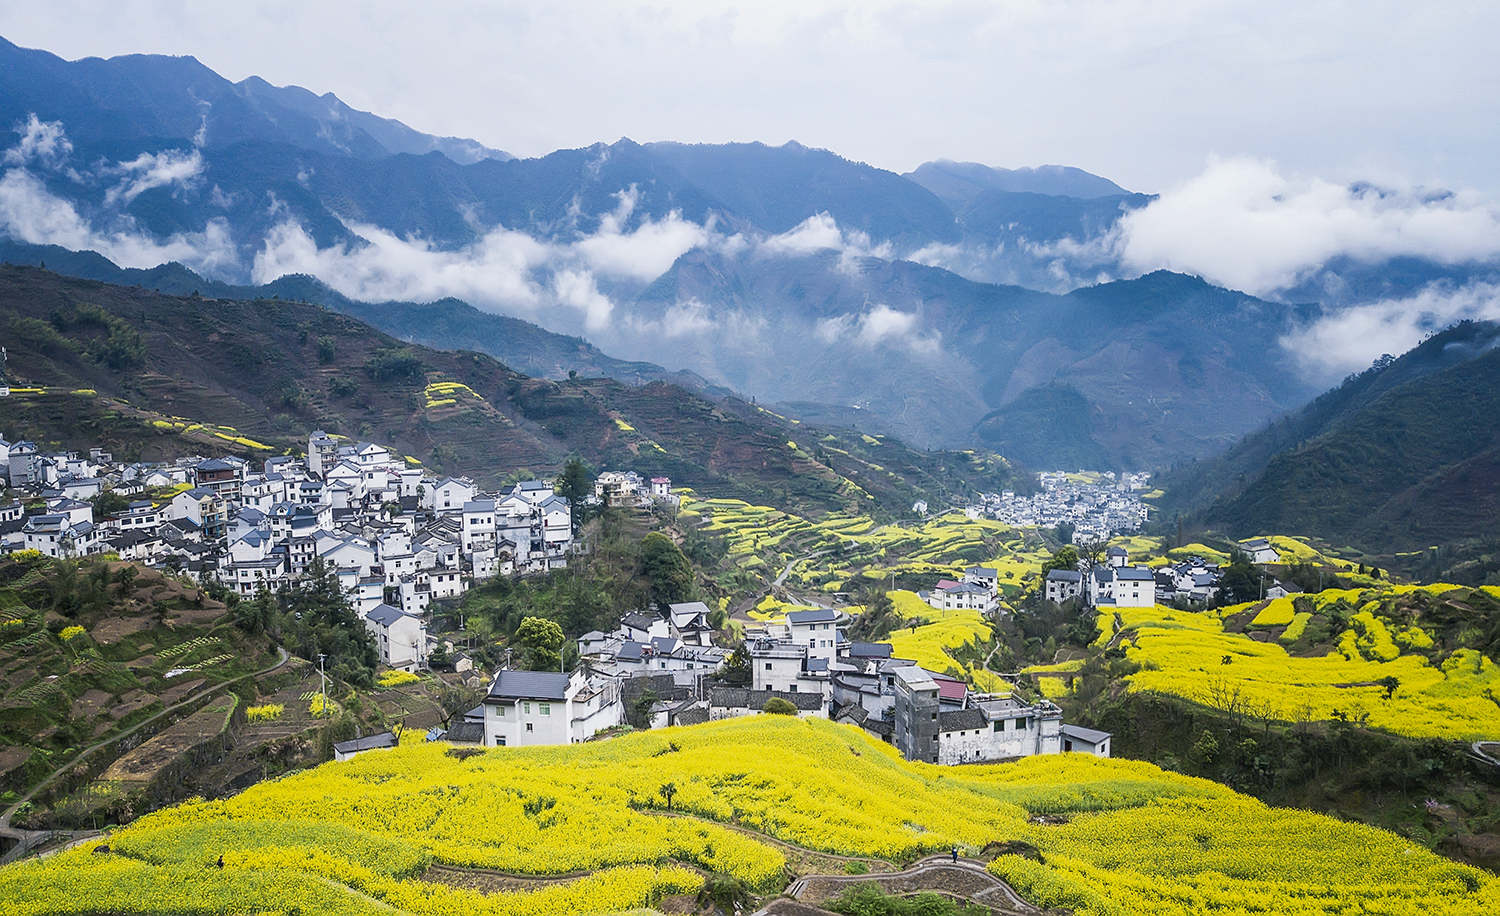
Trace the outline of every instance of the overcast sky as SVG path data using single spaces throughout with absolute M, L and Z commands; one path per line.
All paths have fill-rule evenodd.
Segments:
M 433 134 L 466 136 L 525 157 L 627 136 L 635 140 L 802 142 L 899 172 L 940 157 L 1011 167 L 1056 163 L 1081 167 L 1143 192 L 1167 191 L 1202 173 L 1210 156 L 1272 159 L 1280 170 L 1336 182 L 1359 180 L 1477 190 L 1500 199 L 1500 53 L 1500 4 L 1472 2 L 1150 2 L 831 3 L 814 0 L 632 4 L 628 2 L 384 2 L 380 0 L 214 0 L 25 0 L 0 6 L 0 36 L 71 59 L 142 52 L 193 56 L 233 81 L 255 74 L 277 85 L 297 84 Z

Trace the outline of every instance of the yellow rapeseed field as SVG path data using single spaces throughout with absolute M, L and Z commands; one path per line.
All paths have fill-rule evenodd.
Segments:
M 1493 913 L 1500 904 L 1500 878 L 1450 862 L 1393 834 L 1299 811 L 1272 809 L 1211 782 L 1164 772 L 1148 764 L 1069 754 L 955 769 L 908 762 L 855 728 L 793 717 L 758 716 L 558 748 L 498 749 L 459 759 L 442 744 L 412 744 L 260 784 L 231 799 L 189 803 L 148 815 L 109 838 L 113 852 L 96 854 L 91 844 L 51 858 L 0 868 L 0 898 L 10 916 L 67 916 L 107 912 L 159 916 L 230 913 L 409 914 L 416 916 L 604 913 L 652 905 L 661 895 L 694 892 L 707 872 L 728 873 L 769 892 L 782 884 L 786 860 L 780 850 L 733 825 L 819 851 L 903 860 L 955 844 L 972 853 L 995 841 L 1025 840 L 1042 850 L 1044 862 L 1004 855 L 991 868 L 1042 905 L 1072 907 L 1084 915 L 1224 912 L 1228 914 Z M 537 875 L 587 874 L 531 892 L 485 894 L 418 879 L 432 862 Z M 1031 814 L 1067 814 L 1064 826 L 1038 826 Z M 665 813 L 660 786 L 674 783 L 673 815 Z
M 1461 649 L 1437 662 L 1421 653 L 1433 646 L 1432 636 L 1419 627 L 1390 625 L 1379 614 L 1381 599 L 1416 590 L 1413 586 L 1393 586 L 1378 594 L 1367 590 L 1325 591 L 1312 598 L 1318 611 L 1340 600 L 1362 609 L 1350 615 L 1348 628 L 1339 633 L 1333 651 L 1313 657 L 1291 656 L 1281 644 L 1260 642 L 1247 636 L 1223 632 L 1222 617 L 1247 608 L 1243 605 L 1200 614 L 1166 608 L 1123 608 L 1100 616 L 1100 646 L 1121 628 L 1131 631 L 1125 644 L 1127 657 L 1143 668 L 1128 678 L 1131 688 L 1179 696 L 1213 705 L 1232 693 L 1251 713 L 1283 721 L 1347 719 L 1408 736 L 1472 740 L 1500 735 L 1500 667 L 1477 651 Z M 1253 619 L 1252 626 L 1286 626 L 1281 642 L 1295 642 L 1303 633 L 1311 616 L 1308 612 L 1294 614 L 1290 598 L 1272 602 Z M 1395 677 L 1398 686 L 1389 698 L 1382 680 Z M 1422 586 L 1435 595 L 1454 590 L 1455 586 Z

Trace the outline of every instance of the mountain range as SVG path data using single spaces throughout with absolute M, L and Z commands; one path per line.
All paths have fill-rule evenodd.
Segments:
M 1101 282 L 1080 288 L 1075 252 L 1112 235 L 1122 218 L 1154 200 L 1080 169 L 1059 166 L 1013 169 L 936 159 L 902 175 L 797 144 L 602 143 L 524 160 L 468 140 L 431 136 L 300 88 L 224 79 L 194 59 L 141 55 L 70 62 L 0 40 L 0 126 L 9 126 L 0 219 L 5 259 L 112 282 L 241 300 L 277 296 L 327 305 L 410 342 L 482 351 L 533 377 L 605 376 L 634 385 L 668 379 L 710 396 L 739 395 L 792 418 L 901 437 L 919 447 L 993 449 L 1031 467 L 1153 468 L 1208 457 L 1317 394 L 1328 382 L 1282 340 L 1325 314 L 1316 288 L 1273 302 L 1167 272 Z M 1464 282 L 1464 268 L 1414 261 L 1391 271 L 1354 263 L 1334 298 L 1400 294 L 1431 281 Z
M 1168 491 L 1160 509 L 1165 516 L 1184 515 L 1195 523 L 1243 537 L 1279 531 L 1295 531 L 1384 556 L 1424 551 L 1436 545 L 1494 538 L 1495 515 L 1500 511 L 1500 324 L 1469 320 L 1435 335 L 1401 357 L 1386 360 L 1243 439 L 1220 456 L 1181 467 L 1161 481 Z

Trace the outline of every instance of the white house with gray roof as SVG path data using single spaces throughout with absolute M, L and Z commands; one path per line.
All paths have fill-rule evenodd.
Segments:
M 507 747 L 569 744 L 583 741 L 600 731 L 624 723 L 623 696 L 617 679 L 593 676 L 581 669 L 573 674 L 504 670 L 497 673 L 483 702 L 485 745 L 489 747 Z
M 425 664 L 426 644 L 426 626 L 422 618 L 381 602 L 363 615 L 366 627 L 375 638 L 380 655 L 381 664 L 413 673 Z

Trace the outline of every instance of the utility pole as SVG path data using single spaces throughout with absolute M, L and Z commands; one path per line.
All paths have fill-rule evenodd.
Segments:
M 326 717 L 327 712 L 326 689 L 326 679 L 324 667 L 324 661 L 327 654 L 320 653 L 318 657 L 320 669 L 320 685 L 322 701 L 320 708 L 320 718 Z

